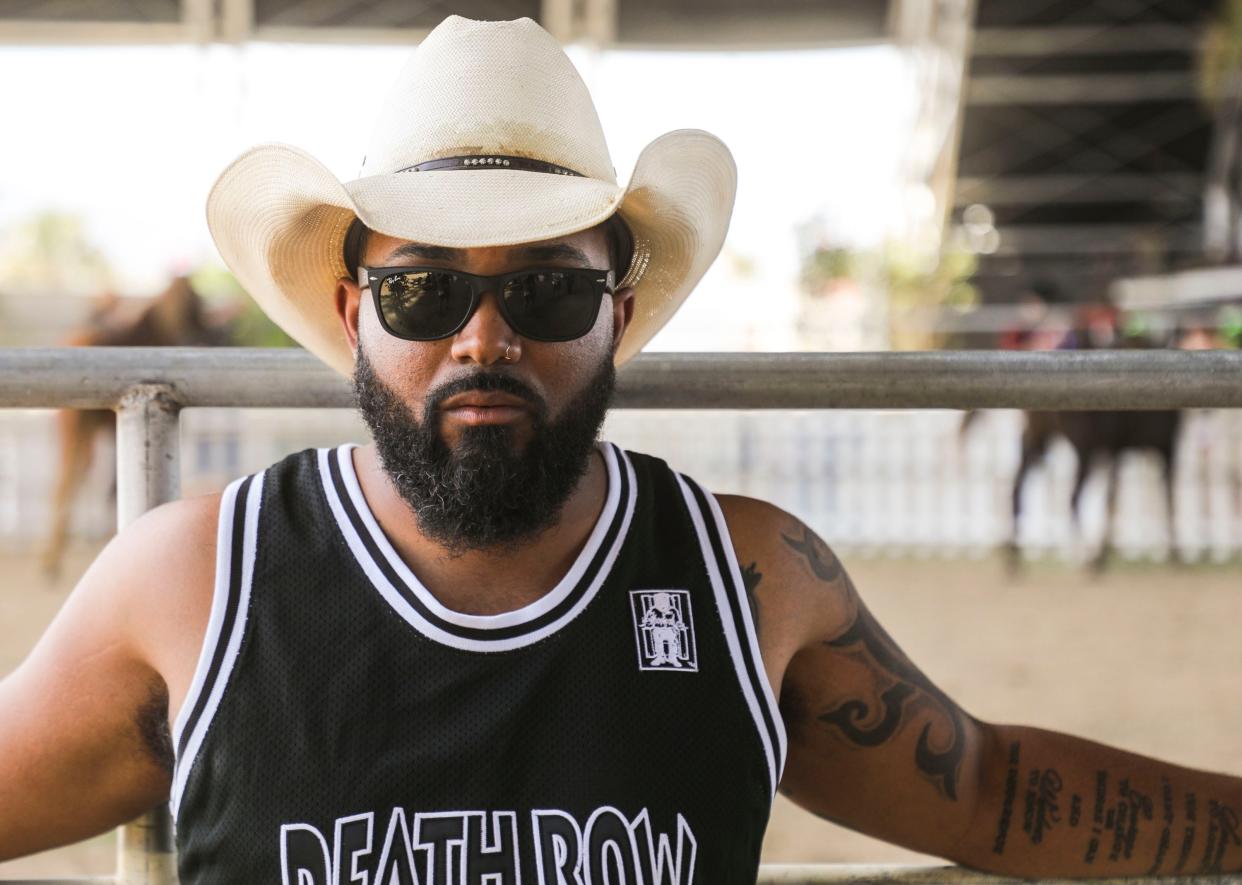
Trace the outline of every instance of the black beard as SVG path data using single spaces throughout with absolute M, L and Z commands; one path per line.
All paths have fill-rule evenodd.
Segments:
M 422 420 L 375 374 L 360 343 L 354 377 L 355 404 L 372 434 L 381 463 L 393 486 L 415 514 L 421 532 L 453 556 L 480 549 L 510 550 L 557 522 L 562 507 L 584 474 L 615 388 L 615 367 L 608 353 L 580 394 L 568 402 L 559 417 L 548 421 L 546 402 L 525 384 L 506 373 L 485 370 L 451 381 L 427 393 Z M 523 399 L 531 406 L 532 435 L 524 450 L 516 453 L 513 427 L 503 425 L 463 426 L 456 448 L 450 450 L 441 435 L 439 406 L 449 397 L 470 390 L 503 392 Z

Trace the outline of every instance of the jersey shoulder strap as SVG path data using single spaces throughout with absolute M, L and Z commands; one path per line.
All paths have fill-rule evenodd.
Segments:
M 663 546 L 662 555 L 698 554 L 703 564 L 741 691 L 753 719 L 767 758 L 772 795 L 782 775 L 787 749 L 787 737 L 776 699 L 762 661 L 755 616 L 733 545 L 727 523 L 716 497 L 691 478 L 674 470 L 659 457 L 626 451 L 640 478 L 639 487 L 648 490 L 651 521 L 649 528 L 654 546 Z M 666 539 L 687 537 L 693 550 L 670 549 Z

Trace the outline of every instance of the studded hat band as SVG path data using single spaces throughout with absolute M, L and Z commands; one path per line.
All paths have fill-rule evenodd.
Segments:
M 581 173 L 559 165 L 524 157 L 497 155 L 485 155 L 483 156 L 457 156 L 430 160 L 398 170 L 396 172 L 413 172 L 487 168 L 504 168 L 583 177 Z
M 427 161 L 397 170 L 397 173 L 467 169 L 489 169 L 504 168 L 583 177 L 581 173 L 563 166 L 529 158 L 503 155 L 473 155 L 442 158 Z M 357 275 L 363 225 L 356 217 L 348 229 L 343 246 L 346 267 L 351 278 Z

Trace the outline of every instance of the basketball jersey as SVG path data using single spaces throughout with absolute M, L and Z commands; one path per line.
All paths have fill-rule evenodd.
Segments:
M 191 688 L 174 725 L 175 766 L 171 796 L 182 885 L 751 885 L 785 751 L 785 733 L 760 657 L 753 621 L 725 522 L 715 497 L 659 460 L 600 442 L 608 473 L 606 502 L 581 552 L 561 582 L 532 604 L 498 615 L 468 615 L 442 606 L 397 554 L 367 504 L 352 464 L 352 445 L 301 452 L 229 485 L 221 500 L 214 603 Z

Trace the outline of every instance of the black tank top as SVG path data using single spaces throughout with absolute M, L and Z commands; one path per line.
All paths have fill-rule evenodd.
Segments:
M 226 488 L 220 512 L 214 601 L 194 680 L 174 727 L 176 755 L 172 799 L 182 885 L 748 885 L 756 879 L 761 842 L 784 759 L 785 733 L 761 662 L 750 611 L 723 517 L 714 497 L 658 459 L 599 443 L 609 474 L 606 504 L 582 552 L 559 584 L 533 604 L 495 616 L 465 615 L 443 607 L 396 554 L 362 496 L 348 446 L 297 453 Z

